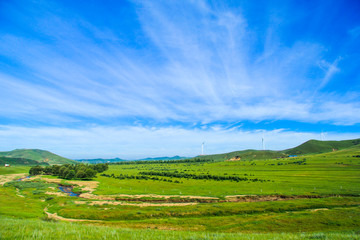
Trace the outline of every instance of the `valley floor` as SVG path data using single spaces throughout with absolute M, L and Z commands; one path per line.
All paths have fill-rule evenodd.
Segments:
M 249 161 L 199 163 L 111 165 L 108 170 L 91 181 L 65 180 L 47 175 L 24 178 L 29 169 L 25 167 L 0 168 L 0 239 L 235 239 L 360 239 L 360 160 L 351 156 L 360 151 L 352 149 L 352 152 L 340 151 L 335 153 L 310 156 L 298 159 L 276 159 Z M 65 186 L 81 196 L 72 196 L 60 190 L 59 186 Z

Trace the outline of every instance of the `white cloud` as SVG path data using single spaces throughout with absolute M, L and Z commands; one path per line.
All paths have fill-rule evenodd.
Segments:
M 103 29 L 83 19 L 69 19 L 59 12 L 45 11 L 35 16 L 33 25 L 43 35 L 49 37 L 47 42 L 4 34 L 0 36 L 0 53 L 23 66 L 24 72 L 0 72 L 0 85 L 4 93 L 0 95 L 0 116 L 19 119 L 24 118 L 32 121 L 57 123 L 61 122 L 80 121 L 82 117 L 90 118 L 94 122 L 117 118 L 145 118 L 160 122 L 170 121 L 211 123 L 217 121 L 230 121 L 277 119 L 309 122 L 332 121 L 341 124 L 350 124 L 359 123 L 357 101 L 347 102 L 347 94 L 333 96 L 329 94 L 313 94 L 322 89 L 336 73 L 340 72 L 338 65 L 339 58 L 330 63 L 322 58 L 323 47 L 317 43 L 297 41 L 291 46 L 283 46 L 277 29 L 269 27 L 263 51 L 257 49 L 259 33 L 249 26 L 246 18 L 237 10 L 213 7 L 203 1 L 173 3 L 176 5 L 146 1 L 137 3 L 140 23 L 144 31 L 144 36 L 152 47 L 140 50 L 119 44 L 117 29 Z M 308 80 L 307 73 L 320 67 L 324 70 L 325 76 Z M 346 105 L 346 111 L 338 111 L 335 115 L 332 106 Z
M 227 130 L 220 127 L 209 129 L 186 129 L 174 127 L 153 128 L 137 127 L 106 127 L 96 126 L 79 129 L 67 128 L 45 127 L 34 127 L 0 126 L 0 146 L 2 151 L 11 150 L 15 148 L 35 148 L 49 150 L 60 155 L 71 158 L 96 158 L 100 157 L 107 158 L 118 157 L 128 159 L 133 159 L 145 157 L 168 156 L 180 155 L 183 156 L 195 156 L 201 153 L 201 143 L 205 141 L 205 154 L 212 154 L 248 149 L 261 149 L 261 138 L 265 138 L 267 149 L 278 150 L 290 148 L 300 144 L 310 139 L 320 139 L 320 134 L 308 132 L 297 132 L 280 129 L 269 131 L 263 130 L 245 131 L 237 129 L 231 129 Z M 354 139 L 360 137 L 356 134 L 342 134 L 329 132 L 325 135 L 327 140 L 331 140 Z
M 329 63 L 323 60 L 322 62 L 321 60 L 320 67 L 324 70 L 325 74 L 323 79 L 318 89 L 320 89 L 326 86 L 330 80 L 333 76 L 335 74 L 341 70 L 337 67 L 339 61 L 343 58 L 339 57 L 332 63 Z

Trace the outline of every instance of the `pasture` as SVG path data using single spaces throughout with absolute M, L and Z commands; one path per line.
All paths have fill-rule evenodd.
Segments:
M 331 153 L 304 156 L 295 158 L 285 158 L 262 160 L 251 160 L 202 163 L 152 164 L 112 165 L 104 174 L 118 176 L 122 174 L 130 177 L 143 176 L 142 172 L 169 173 L 181 173 L 183 177 L 175 177 L 157 176 L 160 180 L 145 180 L 133 178 L 118 179 L 111 177 L 98 176 L 97 179 L 100 183 L 95 194 L 116 194 L 120 192 L 124 194 L 148 194 L 171 195 L 192 195 L 222 197 L 229 195 L 267 195 L 271 194 L 292 195 L 353 195 L 360 194 L 360 158 L 352 157 L 360 152 L 358 147 Z M 237 181 L 187 178 L 186 174 L 195 176 L 206 175 L 225 177 L 233 177 L 245 178 L 249 180 Z M 250 181 L 253 179 L 257 179 L 265 181 Z
M 62 237 L 61 229 L 68 227 L 70 232 L 79 232 L 68 239 L 79 239 L 90 227 L 95 236 L 129 236 L 149 239 L 153 236 L 169 239 L 253 239 L 269 238 L 304 239 L 308 238 L 357 239 L 360 226 L 360 169 L 359 146 L 334 152 L 289 158 L 211 162 L 193 162 L 161 163 L 151 162 L 139 164 L 112 164 L 107 171 L 99 174 L 92 181 L 59 179 L 53 176 L 43 175 L 17 181 L 19 173 L 29 172 L 29 167 L 0 168 L 1 176 L 4 180 L 0 196 L 0 214 L 7 222 L 1 226 L 0 232 L 3 239 L 14 237 L 25 238 L 36 235 L 37 239 L 50 239 L 48 233 Z M 80 193 L 80 197 L 71 197 L 59 190 L 58 185 L 73 187 L 73 191 Z M 10 227 L 28 223 L 22 233 L 11 233 Z M 161 230 L 175 230 L 170 232 Z

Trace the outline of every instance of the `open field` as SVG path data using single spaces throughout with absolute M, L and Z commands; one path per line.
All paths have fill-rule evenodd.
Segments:
M 353 240 L 360 239 L 358 234 L 354 232 L 329 232 L 325 233 L 321 232 L 317 233 L 273 233 L 261 234 L 227 233 L 214 233 L 200 232 L 178 231 L 167 231 L 147 229 L 145 230 L 139 230 L 87 225 L 82 225 L 74 223 L 58 222 L 50 222 L 33 219 L 17 219 L 0 217 L 2 223 L 0 226 L 0 238 L 8 240 L 13 239 L 55 239 L 66 239 L 70 240 L 77 239 L 112 239 L 116 240 L 125 239 L 141 239 L 145 240 L 160 239 L 209 239 L 213 240 L 222 239 L 247 239 L 251 240 L 266 239 L 291 239 L 295 240 L 312 239 L 318 239 Z M 14 229 L 21 229 L 21 231 L 14 231 Z
M 162 181 L 157 180 L 125 179 L 118 180 L 113 178 L 98 176 L 97 180 L 101 183 L 95 193 L 97 194 L 142 194 L 179 195 L 193 195 L 223 197 L 230 195 L 244 194 L 249 195 L 253 194 L 260 195 L 276 194 L 291 195 L 313 195 L 360 194 L 360 158 L 351 156 L 360 154 L 359 147 L 324 154 L 310 155 L 305 157 L 258 160 L 229 161 L 210 163 L 157 164 L 112 165 L 106 174 L 138 176 L 140 172 L 166 172 L 198 175 L 233 176 L 251 179 L 248 181 L 218 181 L 203 179 L 179 178 L 160 177 Z M 267 182 L 253 181 L 250 180 L 256 178 Z M 169 180 L 173 182 L 166 182 Z M 174 183 L 178 181 L 181 183 Z
M 360 157 L 360 148 L 356 146 L 346 149 L 327 153 L 287 158 L 214 162 L 164 163 L 110 165 L 109 169 L 91 181 L 65 180 L 46 175 L 26 178 L 21 181 L 16 181 L 19 176 L 29 171 L 29 167 L 0 168 L 1 177 L 7 181 L 0 188 L 0 214 L 7 222 L 1 226 L 0 232 L 2 239 L 21 238 L 54 239 L 63 238 L 63 228 L 69 228 L 70 239 L 79 239 L 88 231 L 94 232 L 92 237 L 101 236 L 111 236 L 148 239 L 158 238 L 163 239 L 280 239 L 358 239 L 360 226 Z M 80 197 L 71 197 L 59 190 L 59 185 L 72 187 L 74 192 L 80 193 Z M 25 224 L 24 231 L 13 233 L 10 228 Z

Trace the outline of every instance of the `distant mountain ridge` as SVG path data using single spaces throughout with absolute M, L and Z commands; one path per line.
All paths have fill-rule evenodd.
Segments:
M 360 138 L 358 139 L 335 141 L 328 141 L 310 140 L 296 147 L 280 151 L 264 150 L 255 150 L 251 149 L 220 154 L 204 155 L 197 156 L 194 158 L 207 159 L 218 161 L 234 161 L 245 160 L 268 159 L 288 157 L 290 155 L 300 155 L 324 153 L 340 150 L 356 146 L 360 146 Z M 113 162 L 130 161 L 118 158 L 108 159 L 99 158 L 95 159 L 85 159 L 73 160 L 65 158 L 45 150 L 35 149 L 16 149 L 11 151 L 0 152 L 0 157 L 7 157 L 0 159 L 0 164 L 9 163 L 9 164 L 28 165 L 32 165 L 37 163 L 45 165 L 48 164 L 52 165 L 57 164 L 76 164 L 80 162 L 87 163 L 102 163 Z M 191 159 L 187 157 L 173 156 L 175 157 L 160 157 L 139 159 L 134 161 L 171 160 Z
M 93 164 L 102 163 L 109 163 L 125 161 L 143 161 L 162 160 L 175 160 L 188 159 L 188 157 L 172 156 L 174 157 L 163 157 L 147 158 L 132 160 L 128 160 L 119 158 L 105 159 L 101 158 L 91 159 L 76 159 L 75 161 L 81 162 L 84 163 L 89 163 Z
M 129 160 L 119 159 L 121 158 L 105 159 L 101 158 L 98 158 L 94 159 L 75 159 L 75 161 L 83 163 L 97 164 L 100 163 L 107 163 L 116 162 L 127 161 Z
M 60 156 L 55 154 L 48 151 L 37 149 L 15 149 L 15 150 L 3 152 L 0 152 L 0 156 L 4 157 L 13 158 L 21 158 L 33 160 L 39 163 L 47 163 L 51 165 L 58 164 L 73 164 L 77 163 L 76 161 L 66 158 Z
M 142 161 L 147 160 L 176 160 L 189 159 L 189 157 L 185 157 L 177 156 L 178 155 L 171 157 L 157 157 L 151 158 L 137 159 Z

